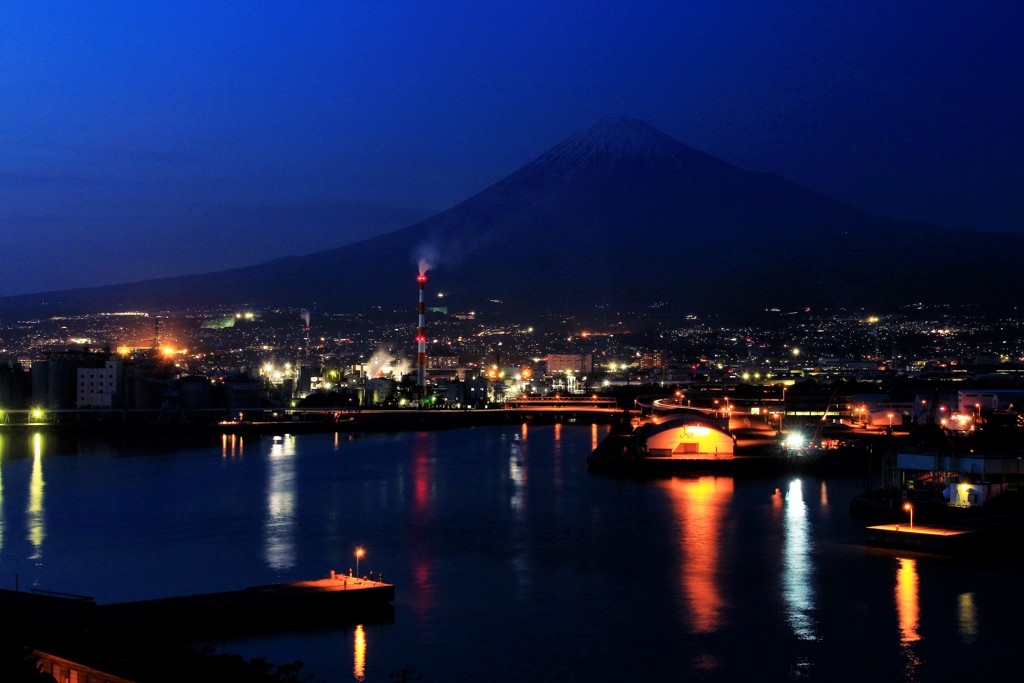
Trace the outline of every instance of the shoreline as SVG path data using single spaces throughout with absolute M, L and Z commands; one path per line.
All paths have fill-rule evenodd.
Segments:
M 218 421 L 202 420 L 146 421 L 111 418 L 29 423 L 0 423 L 0 435 L 8 434 L 45 433 L 111 435 L 232 435 L 249 436 L 365 431 L 369 432 L 450 429 L 492 425 L 529 423 L 538 424 L 608 424 L 622 411 L 568 410 L 560 412 L 523 409 L 502 409 L 451 410 L 431 410 L 409 409 L 326 412 L 321 419 L 253 421 Z

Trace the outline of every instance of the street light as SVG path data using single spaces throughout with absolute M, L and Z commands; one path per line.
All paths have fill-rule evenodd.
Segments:
M 910 516 L 909 518 L 910 522 L 910 528 L 913 529 L 913 507 L 911 503 L 908 502 L 903 505 L 904 509 L 908 511 Z
M 356 561 L 356 576 L 358 577 L 360 576 L 359 569 L 359 564 L 360 558 L 365 555 L 365 550 L 361 547 L 356 549 L 355 553 Z

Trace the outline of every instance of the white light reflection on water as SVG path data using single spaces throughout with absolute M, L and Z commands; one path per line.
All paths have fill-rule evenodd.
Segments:
M 4 539 L 5 527 L 3 511 L 4 507 L 3 500 L 3 480 L 2 473 L 4 437 L 0 434 L 0 552 L 2 552 L 4 545 Z
M 920 618 L 920 606 L 919 583 L 916 560 L 907 558 L 898 558 L 894 596 L 900 634 L 900 642 L 905 661 L 903 667 L 904 679 L 910 681 L 917 681 L 917 672 L 921 662 L 915 650 L 914 644 L 921 640 L 918 630 Z
M 37 560 L 42 558 L 42 546 L 45 538 L 44 501 L 44 481 L 42 463 L 42 435 L 37 433 L 33 435 L 33 461 L 29 489 L 29 498 L 27 510 L 27 537 L 33 549 L 30 559 Z
M 790 483 L 785 499 L 784 536 L 782 588 L 787 620 L 795 636 L 801 640 L 812 641 L 817 639 L 814 617 L 815 597 L 812 581 L 813 577 L 813 546 L 807 506 L 803 499 L 801 479 L 794 479 Z
M 512 562 L 515 572 L 517 586 L 521 593 L 528 589 L 530 582 L 530 575 L 528 551 L 528 531 L 526 526 L 527 478 L 526 455 L 528 448 L 527 438 L 528 432 L 527 424 L 523 423 L 521 433 L 514 435 L 510 445 L 510 453 L 508 465 L 508 476 L 512 489 L 510 500 L 510 507 L 515 523 L 513 540 L 515 552 Z
M 266 516 L 264 523 L 264 557 L 269 567 L 276 570 L 291 568 L 295 563 L 295 511 L 297 494 L 295 480 L 294 439 L 286 434 L 282 440 L 273 442 L 268 458 L 269 472 L 267 487 Z
M 508 474 L 512 487 L 510 506 L 518 523 L 522 522 L 525 512 L 527 475 L 523 450 L 524 441 L 516 437 L 511 443 L 508 464 Z

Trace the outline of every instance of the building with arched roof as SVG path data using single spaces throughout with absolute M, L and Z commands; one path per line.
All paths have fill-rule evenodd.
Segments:
M 648 457 L 680 459 L 706 459 L 710 458 L 729 459 L 734 458 L 736 438 L 731 432 L 706 419 L 700 419 L 693 415 L 681 414 L 670 414 L 655 419 L 638 429 L 639 443 Z

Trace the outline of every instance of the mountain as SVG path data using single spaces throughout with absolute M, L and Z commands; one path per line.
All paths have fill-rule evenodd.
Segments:
M 427 267 L 429 293 L 443 292 L 449 309 L 525 314 L 639 310 L 666 305 L 678 312 L 738 313 L 769 308 L 866 307 L 879 312 L 906 303 L 1011 303 L 1016 290 L 1015 261 L 1024 243 L 1021 237 L 1006 234 L 947 230 L 928 225 L 899 223 L 865 213 L 772 174 L 751 173 L 690 148 L 639 120 L 605 117 L 502 180 L 444 212 L 400 230 L 335 249 L 216 273 L 0 299 L 0 314 L 43 308 L 48 314 L 123 309 L 163 310 L 215 305 L 282 306 L 306 307 L 315 301 L 321 310 L 364 312 L 372 307 L 414 309 L 420 263 Z

